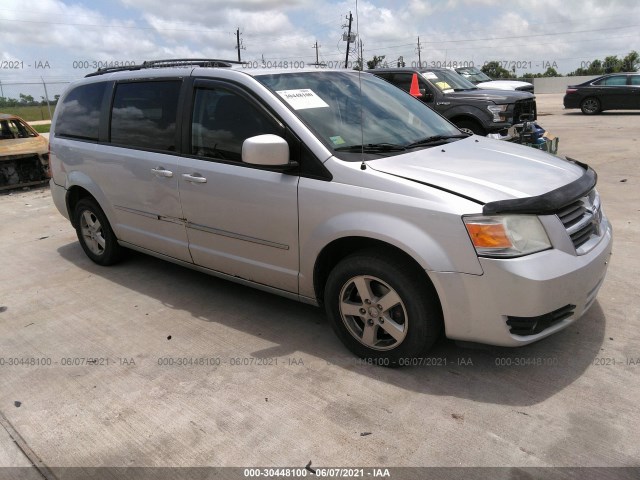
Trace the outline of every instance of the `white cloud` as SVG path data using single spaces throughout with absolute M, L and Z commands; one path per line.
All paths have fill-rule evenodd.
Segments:
M 560 71 L 566 72 L 579 66 L 580 59 L 590 60 L 612 54 L 623 55 L 640 44 L 640 28 L 621 28 L 640 23 L 640 2 L 619 0 L 535 0 L 512 0 L 507 3 L 497 0 L 392 0 L 359 0 L 357 13 L 355 0 L 187 0 L 160 4 L 155 0 L 121 0 L 117 2 L 78 0 L 4 0 L 0 6 L 0 38 L 6 58 L 30 60 L 47 58 L 56 68 L 43 72 L 0 72 L 2 76 L 55 75 L 76 77 L 89 72 L 71 70 L 73 60 L 137 60 L 178 57 L 237 58 L 235 28 L 240 28 L 245 49 L 242 53 L 243 59 L 298 59 L 310 62 L 315 59 L 314 42 L 319 41 L 321 60 L 343 60 L 345 44 L 342 40 L 346 15 L 351 11 L 354 15 L 353 30 L 359 29 L 359 38 L 363 41 L 365 60 L 375 55 L 386 55 L 391 62 L 401 55 L 409 62 L 417 59 L 416 45 L 418 34 L 422 44 L 422 59 L 441 62 L 445 60 L 473 61 L 477 64 L 494 59 L 525 61 L 558 61 Z M 584 30 L 592 32 L 558 35 L 554 33 Z M 525 70 L 541 71 L 535 65 Z M 502 37 L 522 37 L 498 40 Z

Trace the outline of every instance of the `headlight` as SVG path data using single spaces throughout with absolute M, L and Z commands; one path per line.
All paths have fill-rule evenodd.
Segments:
M 506 105 L 491 105 L 487 106 L 488 111 L 493 114 L 493 122 L 502 122 L 506 121 L 506 117 L 504 114 L 509 106 L 505 104 Z
M 478 255 L 492 257 L 509 257 L 522 256 L 551 248 L 551 244 L 545 230 L 537 216 L 533 215 L 498 215 L 494 216 L 467 216 L 462 218 Z

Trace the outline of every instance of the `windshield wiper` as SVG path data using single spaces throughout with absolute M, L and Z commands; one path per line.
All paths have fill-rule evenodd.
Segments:
M 401 145 L 388 143 L 379 143 L 375 144 L 371 143 L 370 144 L 360 145 L 353 145 L 334 148 L 335 151 L 352 152 L 379 153 L 399 151 L 403 151 L 406 150 L 406 147 Z
M 467 138 L 469 135 L 462 133 L 458 134 L 448 135 L 436 135 L 428 137 L 406 145 L 405 148 L 408 149 L 423 146 L 428 146 L 446 143 L 446 141 L 450 139 L 463 138 Z

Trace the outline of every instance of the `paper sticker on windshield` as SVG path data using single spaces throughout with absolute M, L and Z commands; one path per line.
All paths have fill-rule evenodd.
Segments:
M 289 103 L 293 109 L 297 110 L 313 108 L 324 108 L 330 106 L 310 89 L 297 89 L 295 90 L 285 90 L 277 91 L 277 93 Z
M 432 72 L 425 72 L 423 75 L 428 79 L 436 79 L 438 78 L 436 74 Z
M 342 137 L 340 136 L 331 136 L 333 137 L 329 137 L 333 144 L 336 145 L 342 145 L 346 143 Z

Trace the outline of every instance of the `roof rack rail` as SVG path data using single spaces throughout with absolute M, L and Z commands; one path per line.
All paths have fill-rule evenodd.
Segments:
M 95 72 L 85 75 L 85 77 L 90 77 L 120 71 L 129 71 L 153 68 L 174 67 L 196 66 L 203 67 L 221 67 L 228 68 L 235 64 L 241 64 L 246 63 L 240 61 L 216 59 L 167 59 L 163 60 L 155 60 L 145 61 L 141 64 L 137 65 L 120 66 L 100 68 Z

